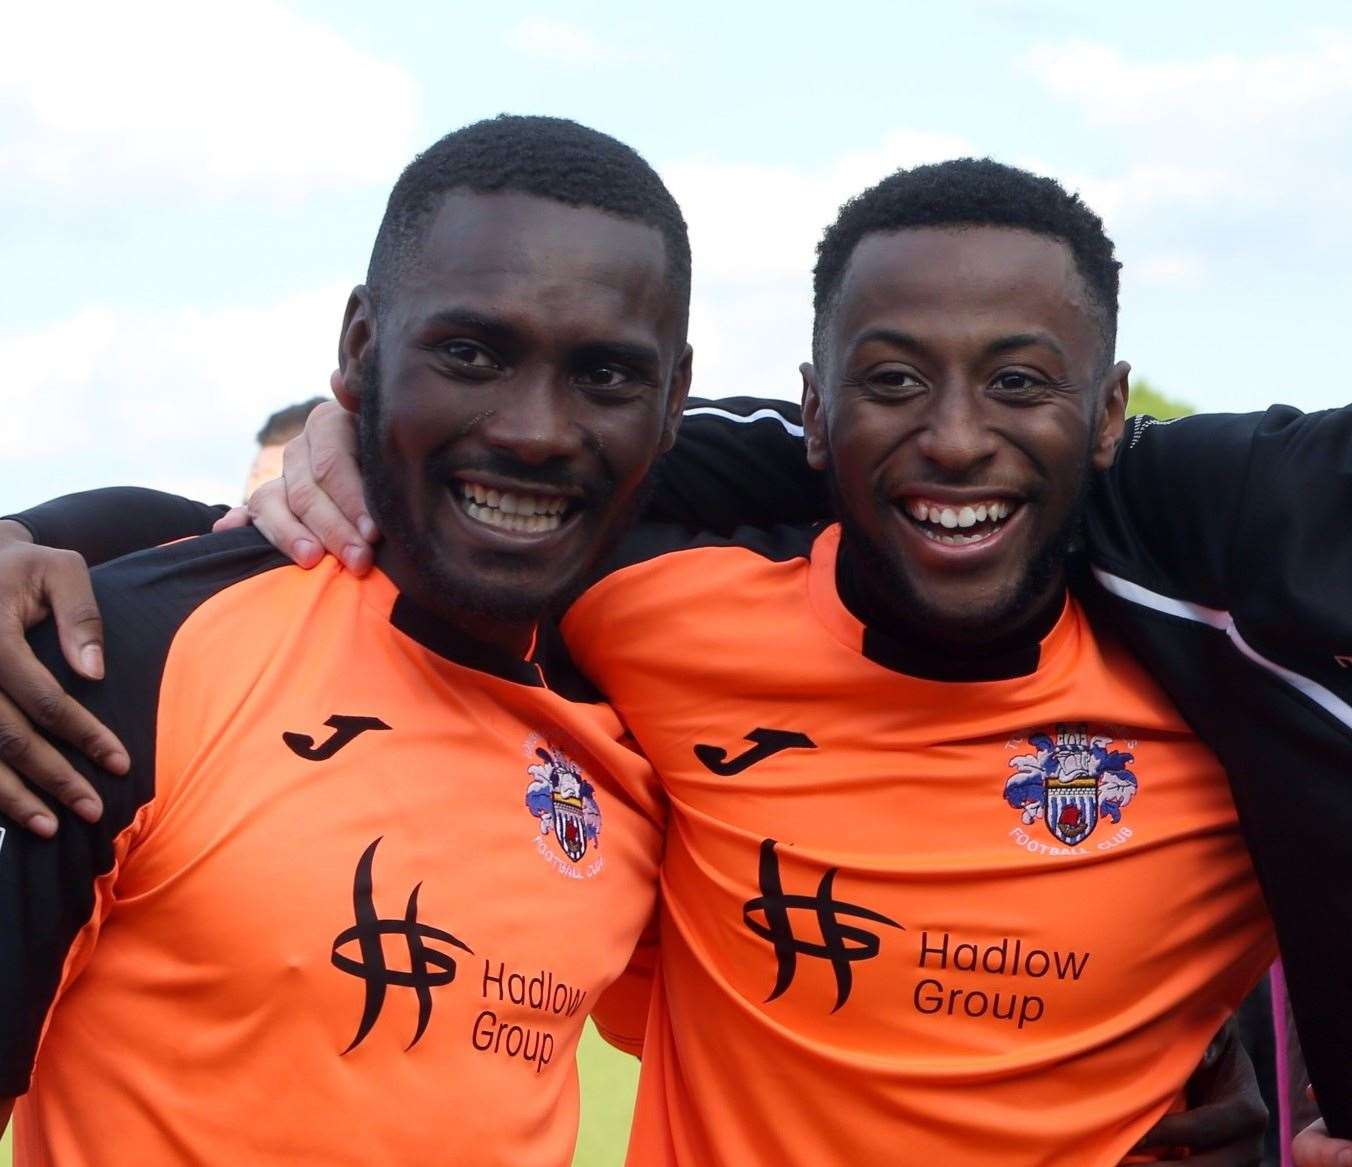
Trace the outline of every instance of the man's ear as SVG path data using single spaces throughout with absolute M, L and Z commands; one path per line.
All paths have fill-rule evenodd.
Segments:
M 682 418 L 692 380 L 693 368 L 693 348 L 687 344 L 673 372 L 667 398 L 660 448 L 660 453 L 665 453 L 671 449 L 674 444 Z
M 812 468 L 819 471 L 826 469 L 829 459 L 825 405 L 819 377 L 814 365 L 810 363 L 802 363 L 799 368 L 803 380 L 802 413 L 807 459 Z
M 339 366 L 331 376 L 330 383 L 335 397 L 347 412 L 359 412 L 361 378 L 358 374 L 364 362 L 374 358 L 375 348 L 376 320 L 374 306 L 369 290 L 363 285 L 358 285 L 351 293 L 344 313 L 339 345 Z
M 1117 362 L 1105 376 L 1099 390 L 1102 403 L 1091 454 L 1092 465 L 1097 470 L 1105 470 L 1112 465 L 1125 428 L 1125 413 L 1129 396 L 1128 381 L 1131 366 L 1125 362 Z

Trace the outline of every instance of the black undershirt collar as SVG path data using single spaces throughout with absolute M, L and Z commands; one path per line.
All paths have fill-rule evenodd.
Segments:
M 836 563 L 836 585 L 844 607 L 863 625 L 862 655 L 888 669 L 921 679 L 954 682 L 1000 681 L 1030 675 L 1037 670 L 1041 654 L 1041 643 L 1056 624 L 1066 604 L 1066 592 L 1057 593 L 1018 633 L 977 646 L 957 645 L 907 633 L 904 639 L 893 635 L 871 617 L 861 589 L 854 578 L 855 570 L 843 540 Z
M 426 649 L 458 665 L 522 685 L 547 688 L 571 701 L 595 703 L 604 698 L 579 671 L 568 654 L 556 625 L 550 619 L 539 624 L 529 657 L 520 657 L 497 645 L 476 639 L 421 606 L 403 592 L 396 596 L 389 618 L 394 627 Z

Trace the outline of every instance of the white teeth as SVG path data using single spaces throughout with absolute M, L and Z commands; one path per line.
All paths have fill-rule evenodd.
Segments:
M 563 512 L 568 508 L 568 498 L 556 495 L 529 495 L 496 490 L 477 483 L 461 482 L 462 503 L 466 512 L 471 518 L 499 529 L 527 533 L 540 533 L 555 530 L 563 524 Z
M 979 523 L 1000 523 L 1010 515 L 1012 507 L 1006 500 L 994 500 L 973 505 L 947 506 L 915 498 L 906 499 L 905 508 L 911 518 L 920 523 L 940 528 L 946 532 L 974 527 Z M 922 527 L 926 534 L 939 541 L 953 543 L 965 543 L 988 537 L 992 531 L 960 535 L 947 535 Z
M 946 544 L 957 545 L 968 544 L 980 541 L 989 537 L 989 532 L 983 533 L 958 534 L 940 533 L 928 528 L 921 528 L 923 534 L 931 540 Z

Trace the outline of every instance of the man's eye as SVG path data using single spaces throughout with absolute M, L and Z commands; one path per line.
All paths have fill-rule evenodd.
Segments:
M 451 341 L 441 346 L 441 351 L 456 365 L 488 370 L 499 367 L 496 361 L 482 346 L 466 341 Z
M 998 374 L 992 381 L 992 387 L 1003 392 L 1016 393 L 1028 392 L 1043 386 L 1046 382 L 1029 373 L 1018 371 L 1009 371 Z
M 904 369 L 891 367 L 873 370 L 864 377 L 864 382 L 868 387 L 881 394 L 887 395 L 904 394 L 924 387 L 922 381 L 913 373 Z
M 583 387 L 591 389 L 617 389 L 627 386 L 634 378 L 629 371 L 621 367 L 613 365 L 601 365 L 584 370 L 578 374 L 577 380 Z

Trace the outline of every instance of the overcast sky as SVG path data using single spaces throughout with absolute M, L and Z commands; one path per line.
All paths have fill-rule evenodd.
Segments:
M 388 188 L 411 155 L 451 128 L 501 111 L 571 116 L 635 145 L 665 176 L 690 221 L 695 264 L 696 392 L 798 396 L 797 363 L 808 355 L 811 250 L 841 201 L 897 167 L 964 154 L 986 154 L 1057 176 L 1103 215 L 1125 264 L 1119 354 L 1163 391 L 1206 409 L 1253 409 L 1281 399 L 1313 410 L 1352 400 L 1345 349 L 1352 312 L 1352 16 L 1346 3 L 1062 3 L 1052 0 L 778 4 L 573 2 L 565 6 L 234 1 L 65 4 L 49 0 L 8 8 L 0 48 L 0 513 L 76 488 L 135 481 L 222 502 L 239 495 L 255 432 L 269 411 L 326 390 L 347 290 L 361 278 Z

